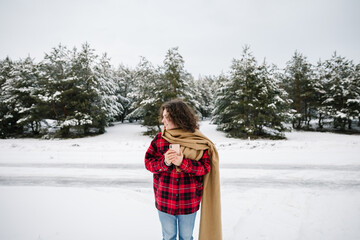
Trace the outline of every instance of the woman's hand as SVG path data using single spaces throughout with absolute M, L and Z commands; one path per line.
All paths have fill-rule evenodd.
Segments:
M 182 164 L 183 158 L 183 154 L 180 150 L 180 154 L 177 154 L 176 150 L 170 149 L 165 153 L 165 161 L 169 164 L 171 163 L 175 165 L 176 166 L 180 166 Z
M 164 154 L 165 160 L 165 162 L 167 165 L 171 165 L 172 164 L 172 160 L 174 159 L 173 153 L 171 152 L 175 152 L 176 155 L 176 152 L 174 150 L 170 149 Z

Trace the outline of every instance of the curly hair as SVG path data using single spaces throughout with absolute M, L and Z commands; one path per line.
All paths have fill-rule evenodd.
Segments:
M 164 109 L 166 109 L 172 122 L 177 126 L 182 129 L 188 131 L 193 132 L 197 129 L 199 129 L 198 120 L 198 119 L 194 111 L 190 106 L 180 99 L 176 99 L 166 102 L 161 106 L 159 114 L 159 120 L 161 121 L 163 118 L 163 113 Z

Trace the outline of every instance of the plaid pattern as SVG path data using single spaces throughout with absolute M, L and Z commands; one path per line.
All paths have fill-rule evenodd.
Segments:
M 210 171 L 210 161 L 207 150 L 204 153 L 202 158 L 198 161 L 185 158 L 180 166 L 181 172 L 177 171 L 174 165 L 168 167 L 164 162 L 164 154 L 169 148 L 169 142 L 162 138 L 161 133 L 159 133 L 153 140 L 145 155 L 145 165 L 146 169 L 153 173 L 153 185 L 155 196 L 155 205 L 158 210 L 173 215 L 181 215 L 194 213 L 199 210 L 203 188 L 203 176 Z

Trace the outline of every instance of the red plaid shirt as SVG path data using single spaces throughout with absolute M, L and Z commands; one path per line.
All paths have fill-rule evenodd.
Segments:
M 158 210 L 173 215 L 181 215 L 194 213 L 199 209 L 203 190 L 203 176 L 210 171 L 210 161 L 207 150 L 204 153 L 202 157 L 199 161 L 192 160 L 184 157 L 181 165 L 179 166 L 181 170 L 180 172 L 177 171 L 174 165 L 168 166 L 164 163 L 164 154 L 169 148 L 169 142 L 162 138 L 161 133 L 159 133 L 153 140 L 145 155 L 145 163 L 146 169 L 153 173 L 153 185 L 155 196 L 155 205 Z

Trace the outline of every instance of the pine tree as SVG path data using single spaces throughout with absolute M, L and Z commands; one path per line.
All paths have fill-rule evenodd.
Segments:
M 223 82 L 220 90 L 223 94 L 218 96 L 215 111 L 215 123 L 219 124 L 218 128 L 226 132 L 233 137 L 247 137 L 248 135 L 252 135 L 255 129 L 251 125 L 251 115 L 250 110 L 252 107 L 252 102 L 254 99 L 252 98 L 254 87 L 256 84 L 256 70 L 257 66 L 255 58 L 251 54 L 248 47 L 245 47 L 241 59 L 239 60 L 234 59 L 231 68 L 230 76 Z
M 115 72 L 114 80 L 117 87 L 116 95 L 119 103 L 120 103 L 123 109 L 121 113 L 117 116 L 117 119 L 123 122 L 127 116 L 132 110 L 131 107 L 135 100 L 132 96 L 132 91 L 134 91 L 136 75 L 136 72 L 128 67 L 125 66 L 121 64 Z
M 234 92 L 232 88 L 233 86 L 231 76 L 226 75 L 222 73 L 219 77 L 218 82 L 218 87 L 215 94 L 215 98 L 214 109 L 212 113 L 212 122 L 218 125 L 218 129 L 226 132 L 230 130 L 231 130 L 230 119 L 231 115 L 232 117 L 232 112 L 229 107 L 231 105 L 232 101 L 232 97 L 234 97 Z
M 65 137 L 70 134 L 70 129 L 77 129 L 77 134 L 89 133 L 91 127 L 95 127 L 101 130 L 106 123 L 105 119 L 105 114 L 102 114 L 102 107 L 97 101 L 99 93 L 97 89 L 98 85 L 94 71 L 94 67 L 97 57 L 92 49 L 86 42 L 79 51 L 75 48 L 71 51 L 64 46 L 60 45 L 49 54 L 46 54 L 44 60 L 41 64 L 41 80 L 45 85 L 43 93 L 38 95 L 43 104 L 48 106 L 51 111 L 50 118 L 58 121 L 61 136 Z
M 28 56 L 25 60 L 20 60 L 13 65 L 13 68 L 10 74 L 3 84 L 2 88 L 1 101 L 3 104 L 7 105 L 8 110 L 7 115 L 9 117 L 10 129 L 14 134 L 21 134 L 28 131 L 28 129 L 34 134 L 38 134 L 40 130 L 40 125 L 41 117 L 38 112 L 36 94 L 38 86 L 37 66 L 33 63 L 33 59 Z
M 323 103 L 327 106 L 327 110 L 328 114 L 333 120 L 334 128 L 340 128 L 341 131 L 344 131 L 346 127 L 351 128 L 351 121 L 358 117 L 358 111 L 357 104 L 358 98 L 356 78 L 356 69 L 353 63 L 345 58 L 337 55 L 335 52 L 331 59 L 324 62 L 324 66 L 326 71 L 323 77 L 326 90 L 326 95 L 325 99 Z
M 258 107 L 255 107 L 255 119 L 257 119 L 258 124 L 257 128 L 258 135 L 271 136 L 277 138 L 284 138 L 283 132 L 288 129 L 285 127 L 285 123 L 289 120 L 289 107 L 292 101 L 288 99 L 288 93 L 284 89 L 280 87 L 281 84 L 278 70 L 276 65 L 268 66 L 264 60 L 264 63 L 258 67 L 260 82 L 258 86 L 257 101 L 255 101 L 258 105 Z
M 353 92 L 355 93 L 354 96 L 353 100 L 351 100 L 348 102 L 353 110 L 355 116 L 358 115 L 358 125 L 360 128 L 360 64 L 357 64 L 355 68 L 352 80 L 352 85 L 354 89 Z
M 157 68 L 155 68 L 143 57 L 136 69 L 136 76 L 135 80 L 136 84 L 135 90 L 132 98 L 137 99 L 134 103 L 132 107 L 135 110 L 126 117 L 129 119 L 143 119 L 143 125 L 148 127 L 147 134 L 152 135 L 161 130 L 158 116 L 158 112 L 162 104 L 167 101 L 177 98 L 181 98 L 188 102 L 192 106 L 196 108 L 200 105 L 197 101 L 194 94 L 195 86 L 193 78 L 184 68 L 184 61 L 182 57 L 178 52 L 178 48 L 172 48 L 168 50 L 164 60 L 164 65 Z
M 286 119 L 287 113 L 287 107 L 286 92 L 280 89 L 279 85 L 273 76 L 272 69 L 265 64 L 259 66 L 249 50 L 247 45 L 243 51 L 242 58 L 239 60 L 234 59 L 231 67 L 231 71 L 229 77 L 224 77 L 219 81 L 220 87 L 216 95 L 216 99 L 213 120 L 218 125 L 218 129 L 227 132 L 229 136 L 236 137 L 248 137 L 269 136 L 275 138 L 283 138 L 282 132 L 285 128 L 283 124 Z
M 185 83 L 184 82 L 184 61 L 182 57 L 179 53 L 177 47 L 168 50 L 164 60 L 164 77 L 167 81 L 168 82 L 167 86 L 169 87 L 169 91 L 166 91 L 167 96 L 163 96 L 167 99 L 173 99 L 180 95 L 184 93 L 184 91 L 183 93 Z
M 317 65 L 314 71 L 314 78 L 312 84 L 313 89 L 315 94 L 314 95 L 314 101 L 312 102 L 316 112 L 316 116 L 318 123 L 318 129 L 322 130 L 324 126 L 324 120 L 329 117 L 328 116 L 327 112 L 327 108 L 325 104 L 323 104 L 326 98 L 326 93 L 325 82 L 324 78 L 326 70 L 323 63 L 320 61 L 318 61 Z
M 147 134 L 151 135 L 161 130 L 160 129 L 160 125 L 158 119 L 158 110 L 162 103 L 168 89 L 168 85 L 164 78 L 161 75 L 160 71 L 153 66 L 146 58 L 142 57 L 140 61 L 135 70 L 136 71 L 134 82 L 135 82 L 134 91 L 129 94 L 134 101 L 131 107 L 132 111 L 126 118 L 130 120 L 135 119 L 143 119 L 143 125 L 148 127 Z
M 286 90 L 289 94 L 290 98 L 293 102 L 292 101 L 291 107 L 294 113 L 292 119 L 293 128 L 299 129 L 305 126 L 308 128 L 310 127 L 310 120 L 316 117 L 314 99 L 316 94 L 313 87 L 314 83 L 314 78 L 312 66 L 308 61 L 307 58 L 300 53 L 296 51 L 291 60 L 287 64 L 284 75 L 283 79 L 283 83 Z
M 205 118 L 210 117 L 212 112 L 214 108 L 214 102 L 216 89 L 215 84 L 216 86 L 217 77 L 213 76 L 204 76 L 206 77 L 201 77 L 197 80 L 195 82 L 195 96 L 197 100 L 199 103 L 199 107 L 198 111 L 201 113 L 199 115 L 203 118 Z
M 186 71 L 184 66 L 185 62 L 179 52 L 178 47 L 175 47 L 168 50 L 164 60 L 164 64 L 163 68 L 159 68 L 163 71 L 164 80 L 168 83 L 169 89 L 164 88 L 164 102 L 172 99 L 179 98 L 184 100 L 199 113 L 200 108 L 200 104 L 197 99 L 197 95 L 196 91 L 194 77 Z
M 96 93 L 93 99 L 91 99 L 91 105 L 96 107 L 92 107 L 92 112 L 90 113 L 93 118 L 97 120 L 98 124 L 97 126 L 102 134 L 105 130 L 105 126 L 108 126 L 108 123 L 115 120 L 117 116 L 118 116 L 124 113 L 124 108 L 121 101 L 122 97 L 119 93 L 120 91 L 119 86 L 116 81 L 116 77 L 115 72 L 110 64 L 110 60 L 107 56 L 107 54 L 103 54 L 102 58 L 96 64 L 94 68 L 94 90 Z
M 72 89 L 75 84 L 75 79 L 72 73 L 71 60 L 71 52 L 64 45 L 60 45 L 52 49 L 53 50 L 49 54 L 45 54 L 44 60 L 39 64 L 40 72 L 40 80 L 42 87 L 42 91 L 38 95 L 39 100 L 41 105 L 48 108 L 48 118 L 51 119 L 57 120 L 59 125 L 68 117 L 68 111 L 67 95 L 73 96 L 70 94 L 66 94 Z M 66 127 L 64 131 L 65 133 L 64 135 L 68 134 L 69 127 Z
M 0 95 L 0 137 L 3 138 L 7 137 L 10 133 L 19 132 L 20 128 L 19 129 L 16 123 L 18 119 L 17 116 L 15 119 L 12 113 L 14 107 L 5 102 L 11 95 L 7 89 L 9 84 L 8 79 L 14 79 L 14 72 L 15 64 L 8 56 L 6 59 L 0 62 L 0 90 L 1 88 Z
M 71 127 L 75 127 L 87 134 L 91 126 L 97 126 L 101 128 L 105 125 L 105 121 L 102 119 L 105 117 L 101 110 L 101 106 L 91 103 L 97 96 L 96 86 L 97 84 L 94 72 L 94 67 L 97 56 L 95 54 L 95 50 L 90 47 L 88 43 L 82 45 L 81 51 L 77 52 L 76 48 L 73 49 L 71 64 L 71 69 L 72 81 L 69 89 L 63 92 L 63 96 L 65 97 L 67 106 L 67 115 L 64 122 L 61 125 L 65 131 Z M 96 114 L 100 112 L 100 115 Z
M 346 102 L 346 103 L 348 110 L 348 129 L 352 129 L 352 122 L 354 121 L 358 121 L 358 125 L 360 126 L 360 64 L 359 64 L 355 66 L 351 63 L 351 73 L 349 87 L 349 91 L 348 98 Z

